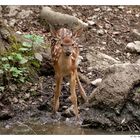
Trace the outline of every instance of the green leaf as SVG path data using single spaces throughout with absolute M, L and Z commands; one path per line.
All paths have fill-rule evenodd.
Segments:
M 37 37 L 36 35 L 35 40 L 36 38 L 35 43 L 39 44 L 44 43 L 44 37 L 38 36 Z
M 15 60 L 20 61 L 23 59 L 22 55 L 18 53 L 14 56 Z
M 18 63 L 23 64 L 24 64 L 28 62 L 28 60 L 24 58 L 22 58 L 22 60 Z
M 8 71 L 10 68 L 10 64 L 4 64 L 2 65 L 4 70 Z
M 34 36 L 30 34 L 26 34 L 22 36 L 27 39 L 32 39 L 33 37 Z
M 32 60 L 32 65 L 36 67 L 37 68 L 41 67 L 40 66 L 39 62 L 38 62 L 34 60 L 33 62 Z
M 22 71 L 17 69 L 17 67 L 11 67 L 10 72 L 12 72 L 12 76 L 15 77 L 19 77 L 17 76 L 22 75 Z
M 26 47 L 30 47 L 28 48 L 32 47 L 32 43 L 30 42 L 23 42 L 22 45 Z
M 24 51 L 22 52 L 26 51 L 30 51 L 30 49 L 28 48 L 19 48 L 19 51 Z
M 9 61 L 10 60 L 13 60 L 13 56 L 9 55 L 11 56 L 8 56 Z
M 6 57 L 2 57 L 1 60 L 4 61 L 8 61 L 8 58 Z

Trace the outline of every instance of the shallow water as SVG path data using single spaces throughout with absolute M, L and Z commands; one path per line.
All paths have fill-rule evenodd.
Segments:
M 60 123 L 52 124 L 48 124 L 32 123 L 25 123 L 17 122 L 17 124 L 10 126 L 9 124 L 4 127 L 0 126 L 0 134 L 17 135 L 29 135 L 27 134 L 36 135 L 102 135 L 119 134 L 125 134 L 130 135 L 133 133 L 127 132 L 112 132 L 102 131 L 104 130 L 88 129 L 82 128 L 79 126 L 71 126 L 64 124 Z

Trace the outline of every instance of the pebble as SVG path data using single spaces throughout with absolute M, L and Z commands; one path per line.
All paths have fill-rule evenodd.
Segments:
M 135 15 L 136 17 L 140 17 L 140 15 L 138 14 Z
M 96 12 L 100 11 L 100 8 L 97 8 L 93 10 Z
M 118 9 L 122 9 L 120 10 L 124 9 L 124 6 L 118 6 Z
M 90 20 L 88 20 L 87 23 L 92 26 L 96 24 L 94 21 Z
M 88 66 L 87 71 L 92 71 L 93 67 L 89 67 Z
M 99 86 L 101 84 L 102 80 L 103 79 L 99 78 L 95 80 L 90 83 L 95 86 Z
M 127 50 L 125 51 L 135 52 L 140 53 L 140 41 L 136 41 L 128 43 L 125 49 Z
M 129 58 L 131 54 L 129 53 L 126 54 L 127 58 Z
M 140 36 L 140 31 L 137 29 L 133 29 L 132 32 L 138 36 Z
M 120 51 L 118 50 L 116 50 L 116 53 L 120 53 Z
M 104 34 L 104 30 L 103 29 L 99 29 L 98 31 L 97 29 L 97 34 L 102 35 Z
M 21 35 L 22 33 L 19 31 L 16 32 L 16 33 Z
M 92 76 L 92 72 L 90 72 L 86 75 L 88 76 Z
M 108 44 L 104 41 L 100 43 L 104 44 L 102 45 L 104 45 Z

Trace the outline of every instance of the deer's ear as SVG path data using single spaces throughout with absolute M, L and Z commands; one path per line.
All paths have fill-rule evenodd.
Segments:
M 51 25 L 49 25 L 50 29 L 51 35 L 56 38 L 60 38 L 58 31 L 59 30 L 57 30 Z
M 83 31 L 83 28 L 78 28 L 80 29 L 75 29 L 77 30 L 73 31 L 73 37 L 77 37 L 81 35 Z

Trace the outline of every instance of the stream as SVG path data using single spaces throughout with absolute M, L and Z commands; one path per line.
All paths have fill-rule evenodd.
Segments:
M 71 126 L 61 123 L 49 124 L 31 123 L 25 123 L 17 122 L 17 124 L 11 125 L 9 124 L 3 127 L 0 123 L 0 134 L 3 135 L 121 135 L 119 134 L 127 135 L 131 135 L 135 133 L 127 132 L 108 132 L 103 130 L 95 129 L 88 129 L 82 128 L 79 126 Z

